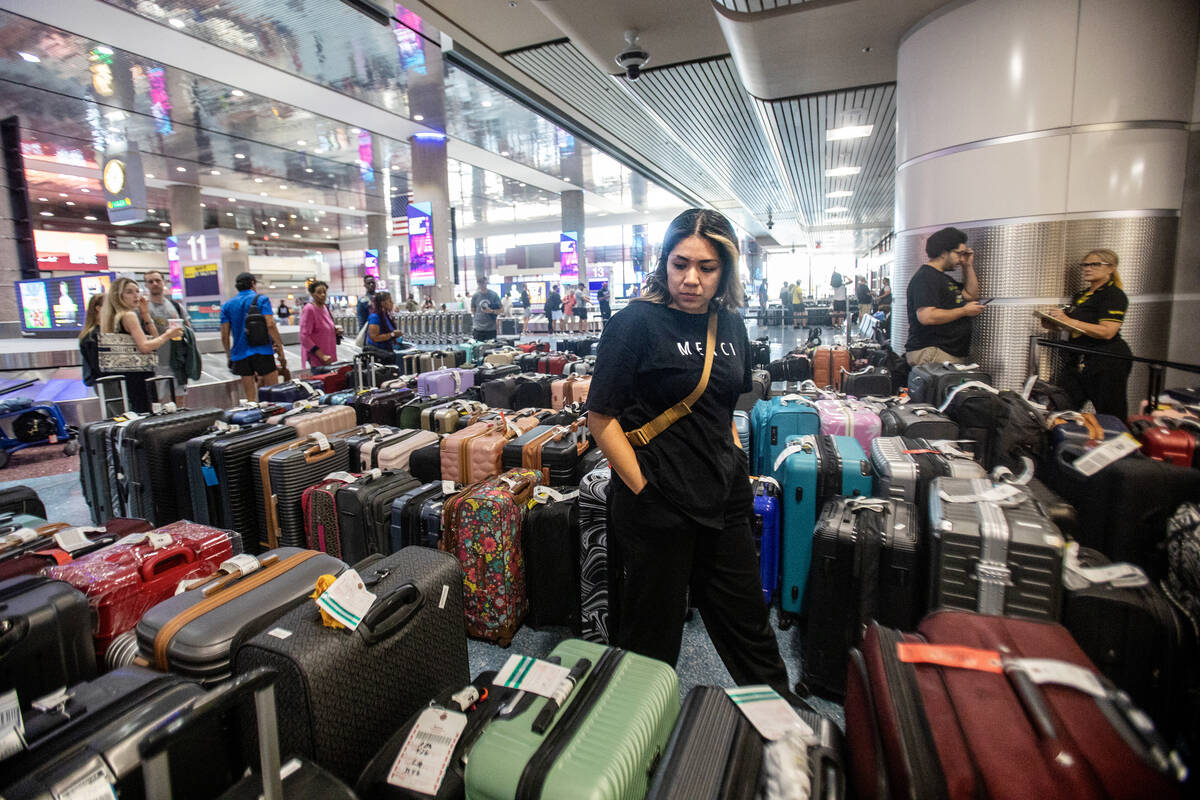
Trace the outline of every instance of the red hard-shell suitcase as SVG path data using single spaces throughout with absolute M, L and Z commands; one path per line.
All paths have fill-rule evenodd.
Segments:
M 70 563 L 48 569 L 47 574 L 52 578 L 70 583 L 86 595 L 94 615 L 94 637 L 98 661 L 103 661 L 104 654 L 113 639 L 134 627 L 147 609 L 174 595 L 180 582 L 213 574 L 221 563 L 242 552 L 242 537 L 237 533 L 185 521 L 180 521 L 144 534 L 135 534 L 137 540 L 123 540 Z
M 1160 737 L 1141 724 L 1127 696 L 1105 681 L 1062 625 L 953 611 L 937 611 L 926 617 L 912 635 L 874 624 L 868 628 L 861 651 L 853 652 L 847 681 L 846 730 L 852 762 L 852 783 L 860 798 L 1021 799 L 1122 800 L 1179 798 L 1178 771 Z M 1057 675 L 1068 675 L 1096 693 L 1041 679 L 1046 663 L 1020 665 L 1020 659 L 1051 659 Z
M 1129 418 L 1128 423 L 1133 434 L 1142 444 L 1142 452 L 1156 460 L 1189 467 L 1200 467 L 1200 424 L 1186 418 L 1173 419 L 1146 415 L 1136 415 Z

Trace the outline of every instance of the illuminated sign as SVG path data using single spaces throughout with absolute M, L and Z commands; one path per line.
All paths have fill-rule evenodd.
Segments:
M 59 277 L 16 282 L 20 322 L 23 332 L 30 333 L 57 331 L 77 332 L 82 329 L 88 303 L 94 295 L 102 295 L 108 290 L 110 283 L 110 274 Z
M 172 298 L 180 301 L 184 296 L 181 270 L 179 257 L 178 236 L 168 236 L 166 240 L 166 249 L 169 273 L 169 285 Z
M 358 143 L 358 162 L 360 170 L 360 174 L 364 183 L 373 184 L 375 180 L 375 176 L 373 166 L 373 142 L 371 134 L 364 130 L 360 130 L 357 137 Z
M 412 286 L 434 285 L 436 281 L 434 246 L 432 226 L 432 203 L 427 201 L 408 204 L 407 208 L 410 263 L 410 281 Z
M 102 168 L 102 184 L 110 222 L 115 225 L 125 225 L 145 221 L 147 208 L 145 179 L 139 152 L 135 144 L 129 143 L 123 150 L 114 148 L 107 153 Z
M 149 84 L 149 94 L 151 102 L 151 111 L 156 123 L 157 131 L 163 135 L 168 135 L 174 132 L 170 114 L 173 108 L 167 91 L 165 73 L 164 69 L 160 67 L 147 70 L 145 74 Z
M 113 61 L 113 52 L 106 48 L 102 50 L 98 48 L 92 50 L 89 55 L 93 89 L 99 96 L 108 97 L 113 96 L 115 89 L 115 78 L 112 67 Z
M 369 249 L 364 251 L 364 275 L 378 279 L 380 277 L 379 270 L 379 254 L 377 249 Z
M 578 277 L 578 234 L 572 231 L 562 233 L 560 237 L 560 277 L 565 278 L 571 278 Z
M 108 238 L 102 234 L 79 233 L 58 231 L 33 230 L 39 271 L 60 270 L 105 271 L 108 267 Z

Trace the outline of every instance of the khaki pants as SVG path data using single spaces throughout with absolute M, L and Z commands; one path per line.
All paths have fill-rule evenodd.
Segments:
M 906 352 L 905 357 L 910 366 L 917 366 L 923 364 L 948 362 L 957 363 L 967 363 L 967 358 L 952 355 L 937 347 L 931 346 L 912 351 Z

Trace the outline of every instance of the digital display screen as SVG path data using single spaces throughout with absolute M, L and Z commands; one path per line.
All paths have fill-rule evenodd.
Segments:
M 379 279 L 379 254 L 377 249 L 369 249 L 364 251 L 364 275 Z
M 215 263 L 184 266 L 183 271 L 184 295 L 189 298 L 195 298 L 220 295 L 220 265 Z
M 545 303 L 547 294 L 547 283 L 542 281 L 532 281 L 524 283 L 529 295 L 531 305 L 542 305 Z
M 16 282 L 18 303 L 22 330 L 28 333 L 55 331 L 77 332 L 83 329 L 87 305 L 92 296 L 105 293 L 109 288 L 111 276 L 106 274 L 20 281 Z
M 166 240 L 166 248 L 171 295 L 173 299 L 180 301 L 183 297 L 183 281 L 179 255 L 178 236 L 169 236 Z
M 432 203 L 427 201 L 408 203 L 407 209 L 410 262 L 410 283 L 414 286 L 432 286 L 436 282 L 434 247 L 432 224 Z
M 573 232 L 563 232 L 560 237 L 560 277 L 565 278 L 578 278 L 578 233 Z
M 108 238 L 103 234 L 95 234 L 40 230 L 35 229 L 33 233 L 39 271 L 64 270 L 103 271 L 108 270 Z

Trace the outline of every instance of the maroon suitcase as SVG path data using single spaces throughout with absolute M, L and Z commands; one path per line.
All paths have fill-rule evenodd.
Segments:
M 26 549 L 5 554 L 0 559 L 0 580 L 26 575 L 35 574 L 48 567 L 65 564 L 114 543 L 124 535 L 149 531 L 153 526 L 145 519 L 115 517 L 108 520 L 104 526 L 91 527 L 87 526 L 79 529 L 88 543 L 78 542 L 73 544 L 70 550 L 64 549 L 52 534 L 45 540 Z M 59 528 L 53 534 L 63 533 L 64 529 Z
M 860 798 L 964 799 L 1120 800 L 1180 798 L 1177 767 L 1158 735 L 1131 722 L 1141 714 L 1127 705 L 1129 699 L 1104 680 L 1064 627 L 1056 624 L 955 611 L 939 611 L 928 615 L 911 635 L 872 623 L 859 651 L 852 651 L 845 706 L 852 782 Z M 1034 683 L 1029 672 L 1013 669 L 1009 659 L 1051 659 L 1086 669 L 1105 699 L 1059 683 Z M 941 646 L 917 653 L 924 644 Z
M 564 368 L 568 360 L 566 354 L 557 353 L 542 356 L 538 361 L 537 371 L 544 374 L 561 375 Z

